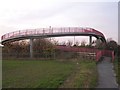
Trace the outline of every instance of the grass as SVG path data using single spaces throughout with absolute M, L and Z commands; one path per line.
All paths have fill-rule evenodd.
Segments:
M 57 88 L 65 85 L 65 83 L 70 77 L 71 79 L 68 83 L 68 85 L 66 84 L 67 87 L 71 87 L 75 88 L 84 87 L 82 88 L 89 87 L 95 87 L 97 80 L 96 65 L 94 61 L 80 61 L 76 63 L 77 62 L 67 61 L 60 61 L 50 60 L 44 61 L 32 60 L 26 61 L 28 60 L 3 60 L 3 73 L 2 71 L 3 77 L 1 78 L 3 78 L 2 82 L 3 84 L 3 88 Z M 69 86 L 70 85 L 72 86 Z
M 77 66 L 76 71 L 73 71 L 75 72 L 71 75 L 72 76 L 67 79 L 69 80 L 65 80 L 67 81 L 60 87 L 65 88 L 69 88 L 67 87 L 72 88 L 95 88 L 97 86 L 98 76 L 96 67 L 96 63 L 92 61 L 80 61 Z
M 120 57 L 116 57 L 114 63 L 114 67 L 116 75 L 117 81 L 117 82 L 120 86 L 120 76 L 119 72 L 120 68 Z

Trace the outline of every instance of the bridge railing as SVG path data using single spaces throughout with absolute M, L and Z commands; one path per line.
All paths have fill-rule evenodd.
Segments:
M 76 47 L 66 46 L 60 46 L 62 45 L 58 46 L 60 45 L 54 47 L 57 49 L 61 49 L 59 50 L 67 51 L 80 52 L 91 52 L 91 53 L 95 52 L 95 53 L 100 50 L 93 48 L 95 49 L 91 48 L 80 47 Z
M 96 35 L 100 35 L 104 37 L 104 35 L 102 33 L 91 28 L 85 28 L 75 27 L 71 27 L 57 28 L 53 27 L 55 28 L 46 28 L 32 29 L 21 30 L 9 33 L 6 34 L 1 37 L 1 40 L 5 40 L 13 37 L 24 36 L 31 35 L 35 35 L 44 34 L 42 35 L 47 34 L 62 33 L 74 33 L 72 32 L 81 33 L 95 33 Z
M 96 61 L 99 61 L 102 56 L 106 56 L 111 57 L 113 63 L 115 57 L 114 52 L 115 51 L 105 50 L 100 50 L 96 52 Z
M 95 53 L 96 54 L 95 57 L 96 61 L 99 61 L 102 56 L 107 56 L 112 58 L 112 63 L 114 60 L 114 51 L 108 50 L 99 50 L 94 48 L 90 48 L 78 47 L 64 46 L 56 46 L 56 50 L 57 49 L 70 52 L 84 52 Z
M 99 61 L 102 56 L 102 51 L 98 51 L 97 53 L 96 51 L 96 61 Z

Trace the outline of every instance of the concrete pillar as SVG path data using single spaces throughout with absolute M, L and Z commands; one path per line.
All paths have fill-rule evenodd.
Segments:
M 74 37 L 74 42 L 73 42 L 75 46 L 75 35 Z
M 89 45 L 92 46 L 92 36 L 90 36 L 89 39 Z
M 31 37 L 30 42 L 30 58 L 33 58 L 33 39 Z

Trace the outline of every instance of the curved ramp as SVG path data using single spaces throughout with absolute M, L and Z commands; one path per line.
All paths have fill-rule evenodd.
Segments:
M 67 27 L 57 28 L 53 28 L 49 27 L 51 28 L 47 28 L 31 29 L 21 30 L 13 32 L 8 33 L 2 36 L 1 38 L 1 42 L 3 43 L 7 41 L 12 41 L 26 39 L 37 38 L 41 37 L 45 38 L 52 37 L 69 36 L 93 36 L 97 38 L 98 39 L 100 39 L 104 42 L 106 42 L 104 35 L 100 32 L 94 29 L 90 28 L 73 27 Z

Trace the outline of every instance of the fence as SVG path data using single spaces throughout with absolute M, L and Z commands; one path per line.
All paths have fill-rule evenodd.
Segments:
M 68 46 L 55 46 L 55 49 L 52 51 L 46 51 L 46 49 L 43 53 L 43 50 L 40 54 L 40 52 L 34 52 L 34 57 L 37 58 L 58 58 L 56 57 L 63 58 L 61 57 L 69 58 L 79 56 L 83 56 L 81 57 L 93 59 L 97 61 L 99 61 L 102 56 L 107 56 L 112 58 L 112 63 L 114 60 L 114 51 L 108 50 L 100 50 L 93 48 L 76 47 Z M 3 52 L 3 57 L 19 57 L 17 58 L 22 57 L 24 58 L 27 57 L 29 58 L 30 54 L 28 50 L 27 52 L 21 53 L 20 52 L 8 53 Z
M 106 50 L 100 50 L 96 52 L 96 61 L 99 61 L 102 56 L 107 56 L 112 58 L 112 63 L 114 60 L 114 51 Z
M 95 52 L 95 55 L 92 55 L 95 57 L 96 61 L 99 61 L 102 56 L 107 56 L 112 58 L 112 63 L 114 60 L 114 51 L 108 50 L 100 50 L 93 48 L 83 48 L 77 47 L 63 46 L 56 46 L 56 48 L 64 51 L 68 51 L 79 52 L 86 52 L 94 54 Z M 87 56 L 87 53 L 86 54 Z

